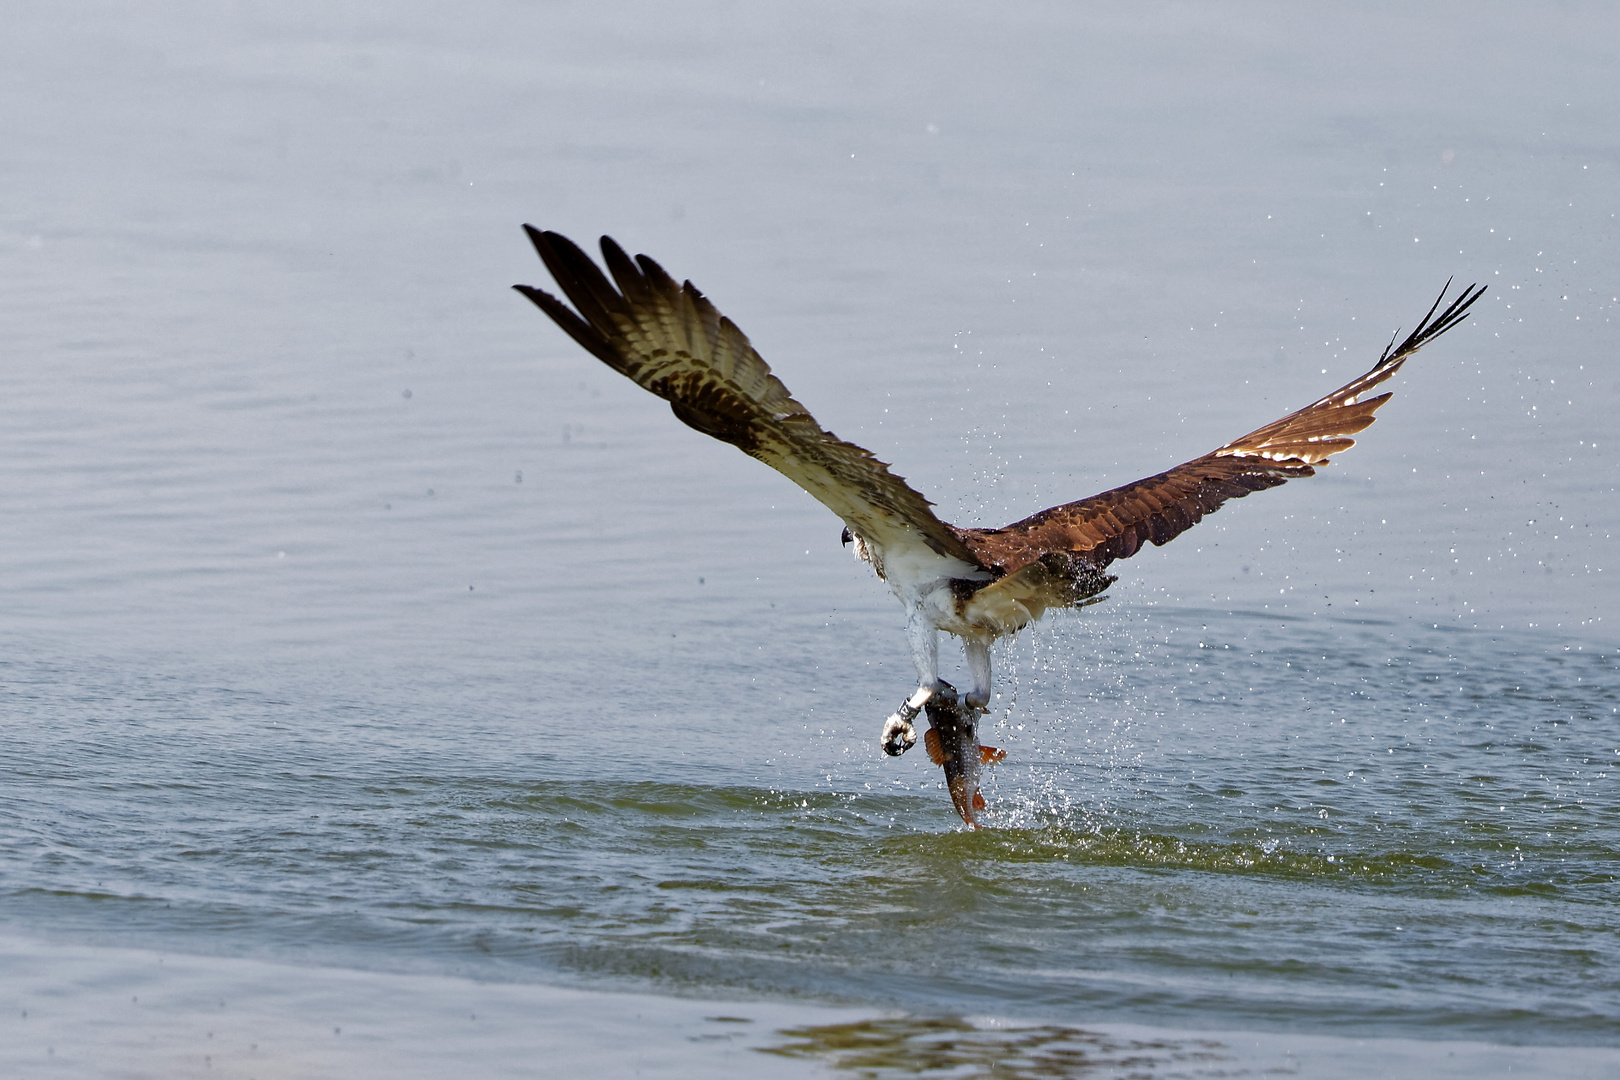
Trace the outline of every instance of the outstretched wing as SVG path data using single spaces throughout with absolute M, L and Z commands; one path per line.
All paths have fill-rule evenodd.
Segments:
M 972 555 L 957 533 L 932 513 L 929 502 L 866 450 L 825 431 L 774 375 L 743 333 L 689 282 L 678 284 L 652 259 L 640 254 L 633 262 L 610 237 L 600 242 L 612 283 L 583 251 L 563 236 L 524 225 L 532 243 L 573 309 L 545 291 L 524 285 L 515 286 L 588 351 L 647 390 L 670 402 L 674 414 L 688 426 L 734 446 L 783 473 L 838 515 L 855 532 L 884 547 L 916 537 L 937 553 L 972 562 Z
M 1353 446 L 1352 435 L 1369 426 L 1390 392 L 1367 398 L 1362 396 L 1391 377 L 1411 355 L 1466 317 L 1468 309 L 1486 289 L 1470 286 L 1436 318 L 1450 282 L 1420 324 L 1397 348 L 1393 338 L 1376 365 L 1366 374 L 1306 407 L 1176 468 L 1080 501 L 1057 506 L 1000 529 L 959 531 L 980 564 L 1010 576 L 1056 554 L 1081 560 L 1098 571 L 1116 559 L 1131 557 L 1147 542 L 1162 546 L 1231 499 L 1310 475 L 1333 454 Z

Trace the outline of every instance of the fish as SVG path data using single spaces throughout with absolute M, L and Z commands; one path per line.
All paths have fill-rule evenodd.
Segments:
M 926 703 L 926 714 L 930 725 L 924 736 L 925 748 L 930 761 L 943 768 L 947 788 L 955 808 L 970 829 L 981 828 L 977 815 L 987 809 L 979 781 L 981 768 L 1005 759 L 1005 751 L 979 743 L 977 732 L 978 719 L 983 714 L 959 696 L 951 684 L 941 680 L 939 687 Z

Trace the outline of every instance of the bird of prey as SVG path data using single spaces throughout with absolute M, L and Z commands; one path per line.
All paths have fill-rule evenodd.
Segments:
M 991 697 L 991 643 L 1039 619 L 1046 610 L 1094 603 L 1115 579 L 1104 572 L 1113 561 L 1132 556 L 1146 543 L 1165 544 L 1231 499 L 1312 475 L 1331 455 L 1350 447 L 1391 393 L 1367 396 L 1420 348 L 1462 320 L 1485 288 L 1471 286 L 1440 312 L 1450 282 L 1416 329 L 1397 345 L 1394 337 L 1371 370 L 1312 404 L 1174 468 L 1079 501 L 1055 506 L 1001 528 L 962 528 L 943 522 L 930 509 L 932 504 L 869 452 L 824 430 L 772 372 L 745 335 L 688 281 L 681 285 L 645 254 L 632 259 L 608 236 L 600 242 L 609 277 L 570 239 L 525 225 L 529 238 L 572 309 L 552 294 L 528 285 L 515 286 L 592 355 L 670 404 L 677 419 L 779 470 L 844 521 L 843 540 L 886 582 L 905 609 L 908 642 L 919 686 L 884 723 L 879 741 L 887 754 L 899 755 L 916 743 L 915 718 L 926 709 L 930 727 L 924 739 L 931 760 L 943 767 L 953 805 L 970 828 L 984 804 L 978 785 L 979 767 L 1004 755 L 977 742 L 977 724 Z M 941 629 L 961 637 L 973 686 L 962 696 L 938 675 L 938 634 Z

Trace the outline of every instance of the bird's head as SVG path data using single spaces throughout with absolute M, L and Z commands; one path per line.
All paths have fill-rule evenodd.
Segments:
M 854 552 L 861 560 L 875 565 L 871 549 L 861 535 L 853 532 L 847 525 L 841 532 L 841 543 L 847 547 L 853 544 Z

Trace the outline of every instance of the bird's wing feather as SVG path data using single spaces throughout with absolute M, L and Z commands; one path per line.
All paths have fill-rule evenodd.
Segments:
M 1083 500 L 1053 507 L 1001 529 L 959 531 L 981 564 L 1010 576 L 1054 552 L 1079 557 L 1099 570 L 1114 560 L 1133 556 L 1147 541 L 1162 546 L 1229 500 L 1311 474 L 1332 455 L 1355 444 L 1351 436 L 1372 424 L 1376 410 L 1392 395 L 1388 392 L 1371 397 L 1362 396 L 1395 374 L 1409 356 L 1466 317 L 1467 310 L 1485 289 L 1470 286 L 1436 319 L 1445 290 L 1415 331 L 1397 347 L 1393 340 L 1372 370 L 1316 402 L 1206 454 L 1167 471 Z
M 929 502 L 866 450 L 826 432 L 772 372 L 741 331 L 689 282 L 678 284 L 654 261 L 643 254 L 633 260 L 611 239 L 603 236 L 601 245 L 611 282 L 588 256 L 564 236 L 524 226 L 532 243 L 573 309 L 545 291 L 525 285 L 515 286 L 589 352 L 645 389 L 670 402 L 674 415 L 695 429 L 734 446 L 780 471 L 832 510 L 860 535 L 883 546 L 918 538 L 935 552 L 972 562 L 972 555 L 956 531 L 935 517 Z

